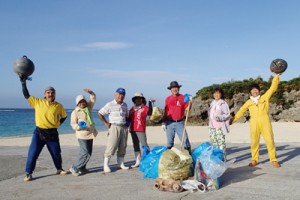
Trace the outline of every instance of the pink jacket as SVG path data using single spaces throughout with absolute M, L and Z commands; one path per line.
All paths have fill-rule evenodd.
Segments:
M 217 110 L 218 108 L 221 114 L 219 116 L 215 116 L 215 120 L 219 122 L 221 122 L 222 126 L 223 127 L 221 127 L 224 134 L 229 133 L 230 129 L 229 126 L 230 116 L 230 112 L 229 107 L 225 100 L 221 99 L 220 99 L 217 106 L 216 107 Z M 212 124 L 212 120 L 210 116 L 210 111 L 211 113 L 212 105 L 216 102 L 214 99 L 210 106 L 208 110 L 209 126 L 209 127 L 213 128 Z

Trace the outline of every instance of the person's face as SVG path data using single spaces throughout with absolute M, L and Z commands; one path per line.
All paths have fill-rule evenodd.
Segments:
M 123 101 L 125 97 L 125 95 L 121 94 L 116 92 L 115 95 L 115 99 L 118 104 L 124 103 L 123 102 Z
M 87 105 L 87 104 L 86 100 L 82 99 L 83 100 L 80 100 L 77 106 L 81 108 L 85 108 Z
M 134 101 L 134 104 L 137 106 L 139 106 L 143 104 L 143 99 L 140 97 L 136 97 Z
M 219 91 L 215 91 L 213 94 L 214 99 L 218 101 L 219 100 L 221 99 L 221 93 Z
M 55 100 L 55 91 L 51 90 L 46 90 L 48 91 L 45 91 L 44 95 L 46 100 L 49 102 L 54 102 Z
M 172 95 L 176 96 L 177 95 L 179 94 L 179 88 L 177 87 L 172 87 L 171 90 Z
M 253 88 L 253 90 L 252 88 L 250 92 L 251 96 L 256 97 L 260 95 L 260 91 L 256 88 Z

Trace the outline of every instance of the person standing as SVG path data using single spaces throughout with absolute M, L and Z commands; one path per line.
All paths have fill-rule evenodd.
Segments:
M 20 77 L 22 85 L 22 89 L 24 97 L 28 100 L 29 105 L 35 109 L 35 123 L 36 127 L 33 133 L 32 139 L 29 148 L 25 171 L 26 173 L 24 181 L 28 181 L 32 180 L 32 174 L 36 166 L 36 162 L 45 144 L 46 145 L 51 156 L 55 166 L 57 170 L 56 174 L 65 175 L 68 173 L 62 169 L 62 161 L 60 144 L 59 140 L 58 127 L 64 122 L 67 117 L 64 107 L 59 103 L 55 101 L 56 93 L 55 89 L 52 87 L 47 87 L 44 92 L 44 99 L 34 97 L 29 94 L 26 84 L 27 77 Z
M 84 173 L 87 173 L 86 165 L 91 157 L 93 148 L 93 140 L 97 135 L 98 133 L 95 127 L 95 124 L 93 120 L 91 112 L 96 101 L 96 94 L 92 90 L 88 89 L 84 89 L 90 96 L 90 100 L 87 102 L 86 98 L 82 95 L 78 95 L 76 98 L 76 107 L 73 111 L 71 115 L 71 126 L 76 132 L 76 136 L 78 140 L 80 146 L 80 150 L 79 155 L 77 161 L 73 164 L 69 170 L 74 176 L 78 176 Z
M 152 114 L 152 100 L 149 100 L 149 108 L 146 104 L 146 102 L 145 98 L 141 92 L 136 92 L 132 98 L 132 101 L 134 104 L 131 108 L 129 112 L 130 126 L 130 131 L 132 139 L 134 150 L 136 160 L 135 164 L 130 167 L 135 168 L 139 167 L 139 166 L 141 159 L 141 155 L 140 144 L 146 147 L 150 152 L 150 149 L 147 143 L 146 128 L 146 120 L 147 116 L 151 116 Z
M 179 85 L 177 81 L 173 81 L 169 84 L 171 85 L 167 88 L 171 91 L 171 95 L 166 98 L 165 101 L 165 109 L 163 122 L 162 127 L 165 132 L 166 132 L 167 136 L 167 148 L 170 149 L 174 146 L 174 142 L 175 134 L 176 132 L 180 140 L 182 140 L 182 136 L 184 129 L 184 123 L 185 111 L 189 108 L 190 109 L 192 105 L 191 100 L 191 95 L 186 95 L 190 97 L 187 100 L 185 95 L 180 94 L 179 92 L 181 85 Z M 189 151 L 190 155 L 191 153 L 191 146 L 188 137 L 187 132 L 185 132 L 185 136 L 183 140 L 184 148 Z
M 276 155 L 276 148 L 274 140 L 274 136 L 271 123 L 269 116 L 269 102 L 271 97 L 276 91 L 278 87 L 280 80 L 279 74 L 275 74 L 270 87 L 264 95 L 260 95 L 260 86 L 257 84 L 253 84 L 249 86 L 250 99 L 246 101 L 236 114 L 234 118 L 232 118 L 230 124 L 235 123 L 238 119 L 242 117 L 247 110 L 249 110 L 250 116 L 250 124 L 251 146 L 251 153 L 252 157 L 251 161 L 248 166 L 252 167 L 258 165 L 259 155 L 259 144 L 260 136 L 262 135 L 266 143 L 267 148 L 270 161 L 274 168 L 279 168 L 280 166 L 277 160 Z
M 117 150 L 117 163 L 121 169 L 128 169 L 130 168 L 124 165 L 124 157 L 126 153 L 128 134 L 128 128 L 126 125 L 129 113 L 127 104 L 124 101 L 126 93 L 124 88 L 118 88 L 115 93 L 115 97 L 113 101 L 108 102 L 106 105 L 99 110 L 98 115 L 99 119 L 103 122 L 108 129 L 107 144 L 106 149 L 104 153 L 104 172 L 107 173 L 111 172 L 109 165 L 110 160 Z M 106 120 L 105 115 L 108 115 L 109 122 Z
M 222 89 L 218 87 L 214 89 L 213 95 L 214 99 L 211 103 L 208 111 L 209 125 L 210 140 L 213 146 L 222 150 L 223 150 L 223 156 L 225 162 L 226 160 L 226 151 L 225 134 L 229 133 L 230 110 L 228 105 L 224 99 L 224 93 Z

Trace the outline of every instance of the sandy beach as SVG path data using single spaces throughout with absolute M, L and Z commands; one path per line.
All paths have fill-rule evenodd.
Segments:
M 48 151 L 44 148 L 38 160 L 36 169 L 33 174 L 34 180 L 30 182 L 23 182 L 25 164 L 31 137 L 5 138 L 0 138 L 0 193 L 1 199 L 51 199 L 55 198 L 64 199 L 133 199 L 187 199 L 269 199 L 300 199 L 300 171 L 299 167 L 300 163 L 300 123 L 282 123 L 272 123 L 277 150 L 277 157 L 282 166 L 278 169 L 273 169 L 268 160 L 268 155 L 263 139 L 261 139 L 260 162 L 257 167 L 251 168 L 247 166 L 251 158 L 249 143 L 249 123 L 231 125 L 231 132 L 226 136 L 228 159 L 236 159 L 235 163 L 228 169 L 222 177 L 222 188 L 217 191 L 210 191 L 204 194 L 185 192 L 179 193 L 161 192 L 154 188 L 154 179 L 144 179 L 142 173 L 137 169 L 119 170 L 116 164 L 116 156 L 112 158 L 111 164 L 113 173 L 103 174 L 103 154 L 106 142 L 106 132 L 100 132 L 95 140 L 93 154 L 88 166 L 90 173 L 77 177 L 71 175 L 63 176 L 55 175 L 55 169 Z M 76 158 L 79 150 L 78 144 L 74 134 L 64 134 L 60 136 L 63 161 L 63 168 L 68 169 Z M 197 147 L 200 143 L 208 141 L 208 126 L 188 126 L 187 130 L 193 148 Z M 160 126 L 155 127 L 146 127 L 149 146 L 165 145 L 166 137 Z M 129 136 L 126 158 L 125 156 L 126 166 L 134 163 L 134 156 L 131 138 Z M 180 142 L 176 137 L 176 147 L 180 148 Z
M 300 123 L 284 122 L 276 122 L 272 123 L 275 141 L 280 143 L 289 142 L 300 142 Z M 230 128 L 230 133 L 226 135 L 226 143 L 250 143 L 250 132 L 249 123 L 235 123 Z M 192 143 L 201 143 L 209 140 L 208 126 L 187 126 L 187 130 L 189 138 Z M 156 144 L 165 145 L 166 141 L 166 136 L 161 127 L 162 126 L 148 126 L 146 131 L 147 133 L 147 139 L 149 144 Z M 27 146 L 30 144 L 31 137 L 17 137 L 13 138 L 0 138 L 0 146 L 18 146 L 22 147 Z M 77 146 L 77 140 L 73 134 L 61 134 L 60 137 L 60 141 L 62 146 Z M 107 132 L 99 132 L 94 142 L 94 145 L 106 145 L 106 136 Z M 129 133 L 128 145 L 132 145 L 130 134 Z M 177 145 L 181 145 L 177 136 L 175 139 Z M 264 143 L 263 138 L 260 142 Z

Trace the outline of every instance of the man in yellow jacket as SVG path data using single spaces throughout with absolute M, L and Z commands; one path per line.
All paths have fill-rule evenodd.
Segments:
M 267 148 L 270 161 L 275 169 L 281 167 L 277 160 L 276 155 L 276 149 L 274 141 L 274 137 L 272 128 L 268 113 L 269 111 L 269 101 L 271 97 L 276 91 L 278 87 L 280 80 L 279 75 L 275 73 L 271 86 L 264 95 L 260 96 L 260 88 L 258 84 L 254 84 L 250 86 L 249 91 L 251 96 L 238 111 L 233 119 L 231 119 L 232 123 L 236 122 L 239 118 L 243 116 L 246 111 L 249 110 L 250 116 L 250 122 L 251 144 L 251 149 L 252 159 L 248 166 L 253 167 L 258 164 L 259 156 L 259 147 L 260 135 L 262 135 L 266 143 Z

